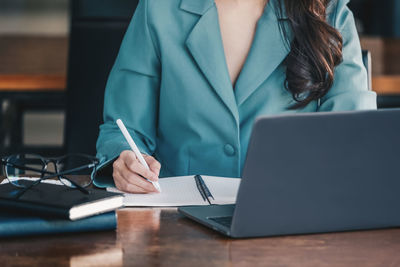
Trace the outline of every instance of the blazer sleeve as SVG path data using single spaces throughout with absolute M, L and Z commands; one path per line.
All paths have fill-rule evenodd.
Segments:
M 105 186 L 114 185 L 111 178 L 112 172 L 111 163 L 118 157 L 121 152 L 130 148 L 115 122 L 119 117 L 124 123 L 141 152 L 151 155 L 154 153 L 156 144 L 155 141 L 158 113 L 158 105 L 161 67 L 159 57 L 148 26 L 147 10 L 148 0 L 140 0 L 136 10 L 122 42 L 119 53 L 109 76 L 105 91 L 104 110 L 103 118 L 104 122 L 100 127 L 100 131 L 96 146 L 97 150 L 97 156 L 100 160 L 100 165 L 96 176 L 94 182 L 97 186 Z
M 327 16 L 330 17 L 331 23 L 341 34 L 343 38 L 343 61 L 340 65 L 336 67 L 335 73 L 334 84 L 328 93 L 320 101 L 319 111 L 347 111 L 352 110 L 377 109 L 376 97 L 376 93 L 368 90 L 368 79 L 366 70 L 362 60 L 362 52 L 358 35 L 355 25 L 354 16 L 347 6 L 348 0 L 338 0 L 332 9 L 332 16 Z

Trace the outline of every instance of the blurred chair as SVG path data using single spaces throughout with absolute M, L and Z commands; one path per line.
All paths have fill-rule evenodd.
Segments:
M 114 0 L 110 1 L 88 0 L 71 0 L 71 27 L 67 90 L 67 102 L 65 136 L 66 153 L 80 152 L 94 155 L 96 152 L 95 145 L 99 130 L 99 126 L 102 122 L 104 91 L 107 79 L 116 57 L 124 34 L 139 0 Z
M 400 108 L 400 95 L 378 95 L 377 100 L 378 107 L 379 109 L 390 108 Z M 372 64 L 371 55 L 370 51 L 364 50 L 362 52 L 363 62 L 367 70 L 368 76 L 368 90 L 372 90 L 376 88 L 372 88 Z
M 47 156 L 59 155 L 65 151 L 63 145 L 34 144 L 25 144 L 24 139 L 24 115 L 30 112 L 63 112 L 65 108 L 65 75 L 25 74 L 19 74 L 15 75 L 0 75 L 0 156 L 23 152 L 30 153 L 41 154 Z
M 379 109 L 394 108 L 400 108 L 400 95 L 396 94 L 397 95 L 378 95 L 377 101 L 378 107 Z
M 364 65 L 367 71 L 368 77 L 368 90 L 372 91 L 372 66 L 371 55 L 370 51 L 366 50 L 363 50 L 362 53 L 362 57 Z

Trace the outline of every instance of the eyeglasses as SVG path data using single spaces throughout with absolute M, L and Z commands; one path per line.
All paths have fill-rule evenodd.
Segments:
M 75 188 L 86 194 L 90 193 L 85 188 L 91 185 L 96 173 L 96 169 L 99 162 L 98 158 L 83 154 L 69 154 L 64 156 L 52 158 L 47 158 L 34 154 L 16 154 L 1 159 L 1 163 L 6 177 L 11 184 L 17 187 L 25 189 L 24 192 L 43 181 L 44 180 L 57 178 L 64 185 L 71 188 Z M 33 183 L 27 183 L 27 178 L 32 178 L 40 178 Z

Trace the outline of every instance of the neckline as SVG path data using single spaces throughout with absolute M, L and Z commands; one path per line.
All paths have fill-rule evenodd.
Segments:
M 217 25 L 220 36 L 221 44 L 223 49 L 225 68 L 226 76 L 227 74 L 229 81 L 230 86 L 231 84 L 231 88 L 235 93 L 236 89 L 237 82 L 243 74 L 242 75 L 243 70 L 248 63 L 249 57 L 249 56 L 254 49 L 254 40 L 255 40 L 258 33 L 259 24 L 266 19 L 270 12 L 269 12 L 272 6 L 272 1 L 274 0 L 267 0 L 263 9 L 263 11 L 256 23 L 256 29 L 255 29 L 253 38 L 251 42 L 250 49 L 249 49 L 242 67 L 241 68 L 238 75 L 237 76 L 234 83 L 233 84 L 231 79 L 228 65 L 227 60 L 222 32 L 221 28 L 220 19 L 217 6 L 215 0 L 213 0 L 214 4 L 214 7 L 217 14 L 217 19 L 218 25 Z

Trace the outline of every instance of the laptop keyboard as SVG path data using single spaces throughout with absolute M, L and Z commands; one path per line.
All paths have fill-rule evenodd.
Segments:
M 225 217 L 209 217 L 208 219 L 213 221 L 228 228 L 232 227 L 231 226 L 233 216 L 232 218 L 232 216 L 229 216 Z

